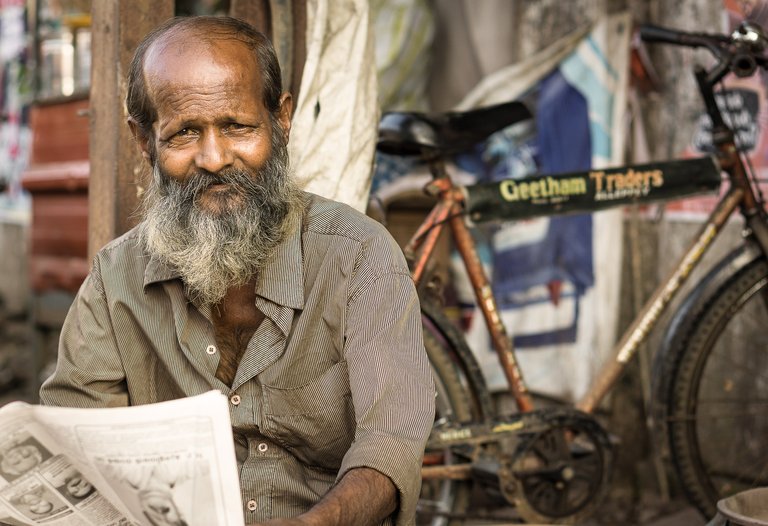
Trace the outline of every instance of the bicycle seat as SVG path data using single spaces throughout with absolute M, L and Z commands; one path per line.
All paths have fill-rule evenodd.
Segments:
M 417 155 L 430 158 L 467 151 L 493 133 L 517 122 L 533 117 L 526 105 L 518 101 L 513 101 L 462 112 L 430 113 L 410 112 L 386 112 L 381 118 L 378 129 L 377 149 L 385 153 L 404 156 Z

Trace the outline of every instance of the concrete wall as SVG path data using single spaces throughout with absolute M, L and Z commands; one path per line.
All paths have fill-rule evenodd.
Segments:
M 29 294 L 26 259 L 28 244 L 28 226 L 22 222 L 8 222 L 0 221 L 0 246 L 3 254 L 0 258 L 0 322 L 4 316 L 17 315 L 23 313 L 28 306 Z

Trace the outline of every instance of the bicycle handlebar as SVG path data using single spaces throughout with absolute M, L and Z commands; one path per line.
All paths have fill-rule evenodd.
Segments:
M 643 40 L 690 47 L 704 47 L 710 51 L 717 60 L 715 65 L 708 69 L 698 66 L 694 68 L 697 84 L 711 122 L 712 141 L 724 162 L 725 168 L 734 183 L 747 189 L 751 188 L 750 176 L 754 176 L 751 167 L 745 163 L 740 154 L 732 124 L 726 123 L 715 96 L 715 86 L 729 71 L 740 77 L 753 76 L 758 66 L 768 70 L 768 37 L 762 27 L 749 21 L 744 21 L 728 36 L 720 34 L 681 31 L 652 25 L 645 25 L 640 28 L 640 36 Z M 755 210 L 764 210 L 764 201 L 759 187 L 755 184 L 754 191 L 747 192 L 744 196 L 741 205 L 746 217 L 755 217 Z M 761 223 L 761 243 L 768 243 L 768 231 L 765 231 Z
M 643 25 L 640 29 L 640 36 L 644 41 L 664 43 L 693 48 L 700 47 L 706 48 L 717 60 L 717 64 L 708 72 L 707 79 L 710 84 L 717 82 L 730 70 L 739 77 L 746 77 L 752 75 L 758 66 L 768 69 L 768 58 L 765 53 L 768 48 L 768 38 L 761 27 L 752 23 L 744 22 L 730 36 L 720 34 L 697 32 L 690 32 L 662 27 L 650 24 Z
M 649 42 L 660 42 L 668 44 L 674 44 L 678 46 L 695 47 L 705 47 L 714 49 L 718 52 L 722 44 L 730 42 L 730 38 L 724 35 L 711 34 L 707 33 L 692 33 L 649 24 L 646 24 L 640 27 L 640 37 Z
M 689 32 L 661 27 L 656 25 L 647 24 L 640 27 L 640 35 L 643 40 L 650 42 L 666 43 L 689 47 L 705 47 L 711 50 L 715 55 L 719 55 L 722 45 L 730 42 L 730 38 L 724 35 L 695 32 Z

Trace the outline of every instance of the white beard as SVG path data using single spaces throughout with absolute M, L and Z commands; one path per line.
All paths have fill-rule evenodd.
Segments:
M 276 247 L 294 227 L 298 213 L 302 206 L 302 196 L 290 177 L 287 152 L 279 126 L 273 125 L 272 155 L 258 174 L 228 169 L 217 174 L 199 173 L 180 184 L 163 173 L 157 162 L 153 163 L 153 182 L 144 201 L 144 221 L 140 227 L 140 237 L 147 251 L 176 269 L 180 274 L 190 297 L 210 306 L 219 303 L 230 287 L 241 285 L 258 276 Z M 197 203 L 197 196 L 214 182 L 224 182 L 237 191 L 239 197 L 245 197 L 243 205 L 231 206 L 219 213 L 212 213 L 201 209 Z

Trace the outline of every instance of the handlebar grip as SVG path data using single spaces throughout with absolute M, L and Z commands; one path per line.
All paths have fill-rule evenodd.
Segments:
M 721 55 L 721 46 L 730 40 L 728 36 L 717 34 L 711 34 L 698 32 L 696 33 L 666 28 L 650 24 L 645 24 L 640 27 L 639 32 L 642 39 L 649 42 L 658 42 L 690 47 L 706 47 L 716 55 Z
M 650 24 L 645 24 L 641 26 L 639 31 L 641 39 L 646 41 L 653 42 L 669 43 L 679 45 L 686 45 L 683 38 L 683 33 L 677 30 L 673 30 Z

